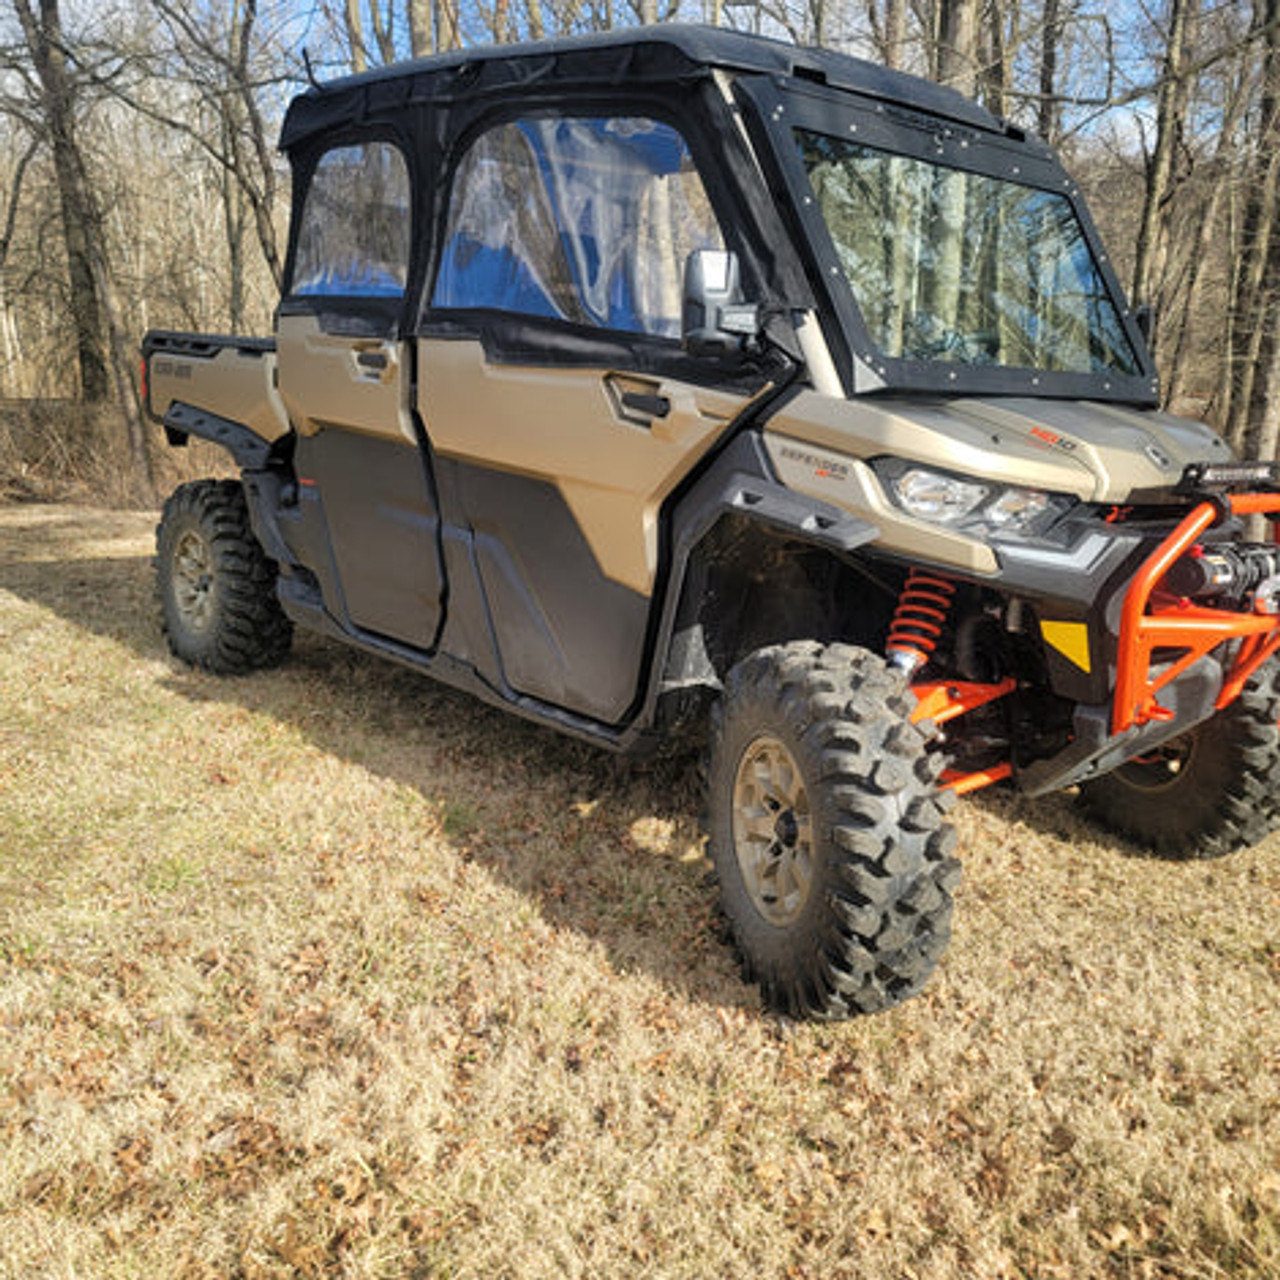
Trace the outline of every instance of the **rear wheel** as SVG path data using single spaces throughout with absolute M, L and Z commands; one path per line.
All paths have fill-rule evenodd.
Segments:
M 1217 858 L 1257 842 L 1280 826 L 1280 662 L 1272 660 L 1255 673 L 1238 699 L 1211 718 L 1143 757 L 1132 760 L 1102 778 L 1081 785 L 1084 808 L 1099 825 L 1168 857 L 1192 859 Z
M 157 590 L 163 627 L 172 653 L 189 663 L 220 674 L 237 674 L 278 663 L 289 652 L 292 630 L 275 594 L 277 571 L 252 532 L 242 486 L 236 481 L 204 480 L 182 485 L 167 499 L 156 533 Z
M 909 719 L 914 703 L 902 680 L 871 652 L 850 646 L 800 642 L 758 650 L 732 669 L 714 715 L 708 788 L 710 851 L 719 883 L 720 903 L 748 979 L 759 983 L 766 1005 L 790 1015 L 825 1018 L 875 1012 L 900 1002 L 920 990 L 947 945 L 958 864 L 951 855 L 956 835 L 942 817 L 951 797 L 937 787 L 938 765 L 927 749 L 927 738 Z

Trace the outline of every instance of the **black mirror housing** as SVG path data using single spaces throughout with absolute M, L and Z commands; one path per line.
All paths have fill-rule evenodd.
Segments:
M 690 253 L 685 266 L 682 308 L 682 340 L 685 350 L 692 356 L 723 356 L 738 353 L 752 346 L 761 333 L 761 317 L 759 305 L 740 302 L 740 271 L 736 255 L 730 251 L 702 249 Z

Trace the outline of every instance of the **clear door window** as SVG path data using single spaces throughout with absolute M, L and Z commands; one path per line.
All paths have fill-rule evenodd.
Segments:
M 336 148 L 325 153 L 314 171 L 305 200 L 299 234 L 292 288 L 293 295 L 377 297 L 402 297 L 408 276 L 411 210 L 409 175 L 403 154 L 391 143 L 374 142 Z
M 432 307 L 494 309 L 667 338 L 679 338 L 683 266 L 693 249 L 723 247 L 723 240 L 704 187 L 682 136 L 672 127 L 644 117 L 525 119 L 493 128 L 476 140 L 461 161 L 455 177 L 441 261 L 431 299 Z

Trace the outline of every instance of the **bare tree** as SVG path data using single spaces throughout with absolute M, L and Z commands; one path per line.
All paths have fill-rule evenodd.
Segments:
M 977 37 L 976 52 L 978 63 L 978 88 L 984 105 L 997 116 L 1004 117 L 1009 114 L 1017 51 L 1022 41 L 1021 27 L 1022 9 L 1018 3 L 1009 3 L 1005 0 L 985 0 Z
M 14 0 L 15 9 L 39 83 L 38 110 L 54 162 L 71 289 L 71 310 L 75 324 L 82 396 L 90 403 L 104 402 L 113 388 L 125 422 L 129 450 L 136 480 L 146 497 L 154 494 L 154 480 L 143 427 L 139 393 L 133 379 L 134 356 L 106 245 L 102 217 L 76 133 L 77 84 L 70 70 L 66 39 L 57 0 L 40 0 L 38 15 L 27 0 Z
M 359 74 L 368 68 L 368 56 L 364 38 L 360 0 L 346 0 L 344 13 L 345 27 L 350 54 L 352 71 Z
M 20 199 L 27 170 L 40 145 L 40 138 L 33 136 L 27 142 L 17 159 L 9 179 L 8 197 L 3 216 L 4 227 L 0 237 L 0 346 L 4 359 L 3 374 L 5 378 L 13 378 L 16 384 L 22 373 L 22 359 L 21 342 L 8 285 L 8 267 L 10 250 L 14 240 Z M 5 391 L 5 383 L 0 379 L 0 395 Z M 10 386 L 10 395 L 16 391 L 16 386 Z
M 936 59 L 937 79 L 971 97 L 976 96 L 978 79 L 977 36 L 979 5 L 978 0 L 938 0 L 938 34 Z
M 1041 24 L 1038 75 L 1040 98 L 1038 109 L 1037 124 L 1040 135 L 1052 144 L 1058 140 L 1061 130 L 1061 103 L 1057 96 L 1058 65 L 1064 27 L 1063 0 L 1044 0 Z
M 232 0 L 223 28 L 210 23 L 193 0 L 149 0 L 167 42 L 163 57 L 153 58 L 160 71 L 127 88 L 112 83 L 111 90 L 124 104 L 190 139 L 231 178 L 250 211 L 262 256 L 278 288 L 283 276 L 283 258 L 276 221 L 279 199 L 280 175 L 260 96 L 266 85 L 288 78 L 279 64 L 263 75 L 255 66 L 258 0 Z M 193 101 L 217 126 L 208 129 L 193 106 Z M 166 95 L 155 90 L 167 81 L 180 92 Z
M 103 320 L 92 258 L 101 251 L 100 221 L 77 139 L 77 87 L 68 68 L 61 19 L 56 0 L 41 0 L 38 16 L 27 0 L 15 0 L 15 9 L 38 82 L 39 101 L 35 104 L 44 137 L 53 154 L 70 283 L 82 396 L 91 403 L 106 399 L 110 387 Z
M 426 56 L 434 52 L 434 32 L 430 0 L 408 0 L 408 9 L 411 56 L 416 58 Z
M 904 65 L 904 47 L 906 28 L 906 0 L 885 0 L 883 31 L 883 59 L 890 68 L 901 69 Z
M 1169 0 L 1167 32 L 1163 68 L 1158 90 L 1155 144 L 1147 165 L 1145 196 L 1138 233 L 1131 295 L 1139 304 L 1160 304 L 1168 254 L 1172 203 L 1175 192 L 1175 161 L 1184 144 L 1192 81 L 1183 71 L 1191 56 L 1201 0 Z
M 1280 346 L 1275 329 L 1280 322 L 1280 179 L 1280 0 L 1257 0 L 1254 23 L 1262 38 L 1256 150 L 1250 165 L 1242 237 L 1243 258 L 1232 309 L 1237 341 L 1230 356 L 1233 374 L 1228 429 L 1234 444 L 1249 457 L 1275 456 L 1280 422 Z
M 1223 214 L 1235 194 L 1238 127 L 1248 101 L 1246 78 L 1241 74 L 1226 85 L 1219 130 L 1210 155 L 1201 163 L 1196 185 L 1183 222 L 1190 233 L 1169 239 L 1185 241 L 1184 278 L 1180 312 L 1174 317 L 1164 303 L 1169 291 L 1162 294 L 1163 313 L 1159 330 L 1159 352 L 1166 367 L 1165 401 L 1176 407 L 1190 391 L 1196 365 L 1215 358 L 1225 370 L 1230 368 L 1226 357 L 1230 349 L 1233 320 L 1226 305 L 1231 296 L 1230 284 L 1213 303 L 1220 315 L 1216 325 L 1210 315 L 1205 317 L 1204 333 L 1224 335 L 1211 345 L 1197 331 L 1197 322 L 1206 285 L 1216 268 L 1231 282 L 1236 255 L 1231 252 L 1233 220 Z

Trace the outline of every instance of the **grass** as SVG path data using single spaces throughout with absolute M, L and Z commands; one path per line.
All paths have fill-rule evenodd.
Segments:
M 230 682 L 189 671 L 167 657 L 152 614 L 149 515 L 27 504 L 0 507 L 0 1276 L 13 1277 L 1000 1277 L 1227 1277 L 1280 1275 L 1280 841 L 1215 864 L 1171 865 L 1144 859 L 1081 825 L 1069 796 L 1033 803 L 994 793 L 958 808 L 966 873 L 951 950 L 924 996 L 885 1016 L 834 1027 L 797 1026 L 764 1014 L 715 935 L 690 779 L 676 766 L 637 771 L 390 667 L 305 636 L 283 669 Z

